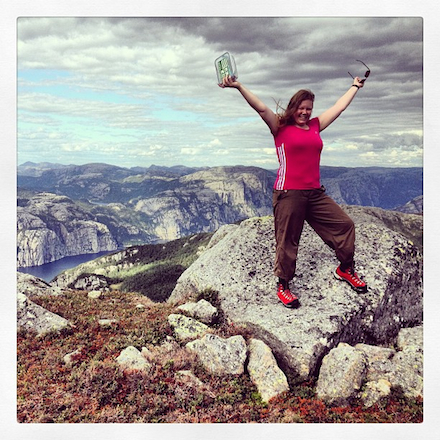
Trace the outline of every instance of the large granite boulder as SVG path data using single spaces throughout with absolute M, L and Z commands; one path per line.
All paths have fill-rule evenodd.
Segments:
M 349 344 L 365 343 L 373 345 L 386 344 L 394 341 L 401 328 L 422 324 L 422 257 L 417 247 L 401 233 L 393 231 L 380 217 L 368 209 L 346 207 L 355 222 L 357 238 L 356 267 L 358 272 L 370 286 L 366 294 L 357 294 L 346 284 L 334 279 L 333 272 L 338 263 L 332 250 L 328 248 L 307 224 L 304 229 L 298 258 L 297 273 L 291 288 L 300 297 L 301 307 L 295 310 L 287 309 L 282 306 L 275 293 L 275 279 L 273 275 L 274 243 L 273 220 L 271 216 L 246 220 L 238 226 L 218 232 L 224 236 L 212 245 L 182 274 L 169 300 L 174 305 L 195 297 L 207 288 L 217 291 L 223 314 L 228 321 L 247 327 L 253 331 L 254 336 L 270 346 L 283 370 L 288 373 L 291 380 L 305 380 L 316 375 L 324 356 L 341 342 Z

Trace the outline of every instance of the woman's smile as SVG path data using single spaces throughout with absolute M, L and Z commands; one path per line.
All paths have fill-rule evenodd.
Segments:
M 295 124 L 301 127 L 305 126 L 308 122 L 310 119 L 312 113 L 313 107 L 313 102 L 310 100 L 304 100 L 306 101 L 302 101 L 299 107 L 295 112 L 293 116 L 294 116 Z

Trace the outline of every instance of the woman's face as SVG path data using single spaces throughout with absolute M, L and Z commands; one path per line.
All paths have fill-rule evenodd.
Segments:
M 304 127 L 308 122 L 310 119 L 312 113 L 313 107 L 313 101 L 311 100 L 305 100 L 300 103 L 300 104 L 297 110 L 294 112 L 293 117 L 296 125 L 300 127 Z

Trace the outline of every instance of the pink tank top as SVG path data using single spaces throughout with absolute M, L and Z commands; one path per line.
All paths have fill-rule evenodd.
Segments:
M 319 122 L 318 118 L 314 118 L 309 121 L 309 130 L 305 130 L 295 126 L 290 125 L 280 128 L 277 134 L 274 138 L 279 162 L 279 167 L 276 180 L 273 188 L 279 190 L 299 189 L 299 190 L 320 188 L 320 159 L 323 143 L 320 135 Z

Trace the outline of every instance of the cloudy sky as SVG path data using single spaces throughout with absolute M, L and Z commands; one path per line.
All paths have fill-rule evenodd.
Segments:
M 357 59 L 364 61 L 371 68 L 371 75 L 346 112 L 322 134 L 325 146 L 321 164 L 348 166 L 423 166 L 423 18 L 410 16 L 394 18 L 382 17 L 357 18 L 345 17 L 238 17 L 76 18 L 46 17 L 18 18 L 18 53 L 17 136 L 18 164 L 26 161 L 77 164 L 100 162 L 124 166 L 174 165 L 181 164 L 190 166 L 247 165 L 275 168 L 277 164 L 273 140 L 266 126 L 236 90 L 218 88 L 214 66 L 214 59 L 228 50 L 236 59 L 239 80 L 275 110 L 277 100 L 285 105 L 296 90 L 309 87 L 316 95 L 314 115 L 326 110 L 350 87 L 352 80 L 347 72 L 362 76 L 366 69 Z

